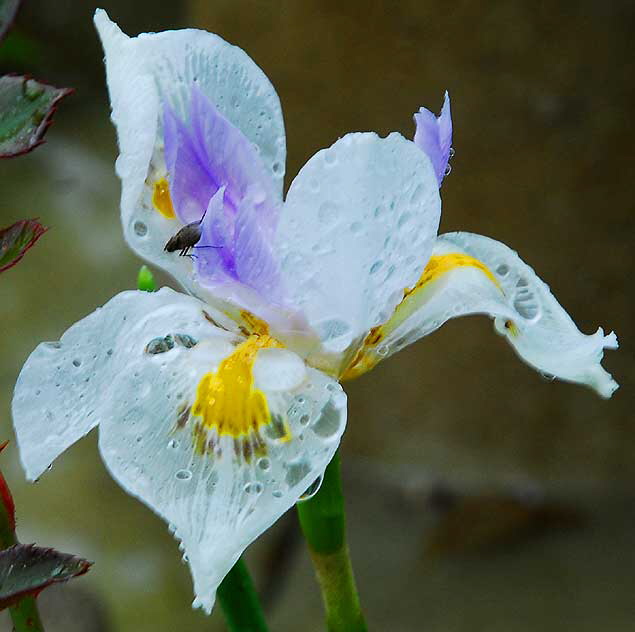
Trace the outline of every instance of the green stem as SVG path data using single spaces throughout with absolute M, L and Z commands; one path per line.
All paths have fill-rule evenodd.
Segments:
M 244 561 L 240 558 L 224 579 L 218 589 L 217 594 L 230 632 L 268 632 L 263 612 L 254 585 Z
M 14 628 L 14 632 L 45 632 L 39 616 L 35 598 L 33 597 L 24 597 L 14 606 L 10 607 L 10 613 Z
M 329 632 L 367 632 L 367 627 L 361 609 L 346 541 L 344 500 L 342 490 L 339 453 L 338 452 L 327 466 L 321 488 L 313 498 L 296 504 L 301 527 L 308 544 L 317 578 L 320 585 L 327 618 L 327 628 Z

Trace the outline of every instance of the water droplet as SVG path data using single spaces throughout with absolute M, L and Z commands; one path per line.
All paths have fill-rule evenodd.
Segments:
M 300 417 L 299 422 L 300 424 L 304 426 L 308 424 L 310 420 L 310 416 L 308 414 L 304 414 Z
M 285 481 L 288 486 L 292 487 L 301 482 L 311 471 L 311 466 L 309 462 L 302 457 L 300 458 L 285 464 L 284 465 L 286 471 Z
M 448 176 L 451 172 L 452 170 L 452 166 L 448 163 L 446 166 L 444 173 L 444 176 Z
M 407 212 L 403 213 L 402 213 L 398 220 L 397 224 L 398 228 L 402 228 L 408 223 L 411 218 L 411 214 Z
M 424 192 L 424 184 L 419 184 L 415 189 L 411 195 L 410 204 L 414 205 L 418 204 L 421 200 L 423 196 Z
M 360 232 L 363 226 L 364 225 L 360 222 L 356 221 L 351 223 L 349 228 L 352 233 L 356 234 Z
M 324 201 L 320 206 L 318 210 L 318 217 L 321 222 L 325 224 L 331 224 L 337 219 L 338 209 L 337 205 L 330 201 Z
M 329 400 L 325 405 L 321 414 L 313 424 L 312 427 L 313 432 L 319 437 L 323 439 L 327 439 L 331 438 L 337 434 L 340 428 L 340 424 L 341 418 L 339 412 L 334 405 L 332 401 Z
M 450 159 L 454 157 L 456 153 L 454 148 L 452 147 L 450 147 L 449 152 L 449 159 Z
M 328 166 L 332 166 L 336 163 L 337 159 L 337 156 L 335 150 L 331 149 L 329 149 L 324 152 L 324 161 Z
M 281 490 L 274 490 L 272 493 L 272 495 L 276 498 L 280 498 L 284 495 L 283 494 Z
M 179 441 L 175 439 L 173 439 L 168 442 L 168 448 L 173 449 L 175 449 L 179 447 Z
M 388 348 L 386 345 L 383 345 L 377 348 L 377 354 L 383 357 L 387 356 L 388 354 L 389 349 Z
M 374 262 L 370 268 L 370 274 L 374 274 L 379 271 L 383 264 L 384 263 L 381 260 Z
M 257 481 L 247 483 L 244 487 L 244 491 L 248 494 L 252 494 L 257 495 L 263 492 L 263 484 Z
M 300 502 L 308 500 L 317 494 L 322 484 L 323 480 L 323 476 L 321 475 L 311 484 L 299 498 L 298 502 Z
M 259 468 L 264 471 L 268 471 L 271 467 L 271 463 L 269 459 L 265 457 L 261 457 L 263 458 L 258 459 L 257 463 Z
M 133 229 L 136 235 L 140 237 L 143 237 L 147 235 L 147 226 L 144 222 L 140 221 L 136 221 L 134 224 Z
M 191 479 L 192 477 L 192 473 L 190 470 L 182 469 L 178 470 L 175 474 L 175 478 L 181 481 L 187 481 Z
M 274 174 L 278 174 L 281 173 L 282 170 L 282 166 L 280 162 L 274 162 L 272 166 L 272 170 Z
M 76 367 L 82 366 L 81 365 L 81 360 L 79 359 L 74 359 L 72 362 L 72 364 Z
M 503 277 L 507 275 L 509 271 L 509 266 L 505 264 L 500 264 L 496 269 L 496 273 L 501 276 Z

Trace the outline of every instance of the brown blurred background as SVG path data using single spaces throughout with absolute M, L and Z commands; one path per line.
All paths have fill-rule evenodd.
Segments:
M 517 250 L 549 285 L 584 333 L 600 326 L 617 331 L 622 347 L 604 360 L 622 386 L 608 403 L 587 389 L 545 380 L 520 362 L 484 317 L 458 319 L 347 387 L 351 406 L 343 450 L 352 553 L 370 629 L 393 632 L 556 631 L 635 631 L 635 424 L 633 420 L 633 200 L 633 37 L 635 6 L 631 1 L 533 2 L 440 2 L 197 0 L 173 3 L 107 0 L 101 4 L 127 33 L 190 26 L 205 28 L 244 48 L 269 76 L 281 96 L 287 129 L 288 183 L 306 159 L 350 130 L 413 133 L 412 114 L 421 104 L 439 110 L 445 88 L 451 93 L 455 132 L 453 170 L 443 185 L 442 231 L 469 230 L 498 238 Z M 121 290 L 133 287 L 140 262 L 126 249 L 119 224 L 115 134 L 110 122 L 100 49 L 91 22 L 93 2 L 29 0 L 22 9 L 11 38 L 0 49 L 0 70 L 26 72 L 78 91 L 61 106 L 43 149 L 0 164 L 0 224 L 35 215 L 52 228 L 18 266 L 0 277 L 1 362 L 0 367 L 0 439 L 12 438 L 9 408 L 12 388 L 23 361 L 39 341 L 57 339 L 64 329 Z M 164 523 L 114 485 L 100 462 L 93 435 L 70 450 L 37 485 L 26 485 L 14 447 L 4 452 L 1 463 L 17 499 L 20 538 L 77 553 L 96 561 L 88 576 L 40 598 L 49 632 L 223 630 L 220 611 L 207 618 L 189 608 L 192 596 L 189 574 Z M 266 599 L 272 631 L 323 630 L 319 594 L 291 512 L 249 550 L 248 558 Z

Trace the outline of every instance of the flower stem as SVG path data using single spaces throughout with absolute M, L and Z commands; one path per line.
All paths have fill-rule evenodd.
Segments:
M 267 632 L 267 627 L 262 609 L 251 577 L 244 561 L 240 558 L 224 579 L 218 589 L 217 594 L 224 613 L 229 632 Z
M 341 478 L 339 453 L 336 454 L 326 469 L 320 490 L 313 498 L 296 504 L 301 527 L 308 544 L 317 578 L 320 585 L 327 618 L 327 628 L 329 632 L 367 632 L 367 627 L 361 609 L 356 587 L 345 534 L 345 514 Z
M 40 618 L 34 597 L 24 597 L 14 606 L 9 609 L 14 628 L 14 632 L 45 632 Z

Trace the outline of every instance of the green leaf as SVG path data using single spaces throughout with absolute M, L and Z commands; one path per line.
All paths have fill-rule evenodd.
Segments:
M 28 152 L 43 142 L 43 136 L 50 125 L 58 102 L 73 91 L 66 88 L 59 88 L 22 76 L 7 75 L 0 77 L 0 157 L 10 157 Z
M 35 243 L 48 229 L 34 219 L 28 220 L 20 220 L 5 228 L 0 229 L 0 273 L 14 266 Z
M 20 0 L 0 0 L 0 41 L 2 39 L 12 24 L 20 4 Z
M 88 571 L 92 563 L 72 555 L 61 553 L 53 549 L 39 547 L 33 544 L 17 544 L 0 552 L 0 609 L 6 608 L 16 603 L 25 596 L 35 596 L 46 587 L 54 583 L 64 582 L 71 578 L 84 574 Z

